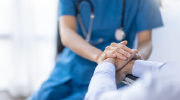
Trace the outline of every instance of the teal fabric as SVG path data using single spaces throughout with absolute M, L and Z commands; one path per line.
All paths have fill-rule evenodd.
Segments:
M 77 85 L 76 82 L 75 82 L 71 80 L 63 84 L 58 85 L 54 87 L 49 88 L 45 90 L 44 89 L 44 88 L 41 89 L 37 92 L 33 94 L 33 96 L 28 98 L 27 100 L 83 100 L 84 97 L 87 91 L 88 87 L 88 85 Z
M 83 58 L 77 55 L 67 47 L 66 47 L 61 54 L 58 59 L 55 67 L 47 81 L 43 84 L 40 90 L 44 90 L 53 88 L 54 87 L 65 83 L 70 80 L 73 80 L 76 84 L 81 85 L 88 85 L 93 74 L 95 68 L 97 64 L 93 62 Z M 125 0 L 126 2 L 125 8 L 124 25 L 124 30 L 126 34 L 125 40 L 129 41 L 128 42 L 127 46 L 131 48 L 133 47 L 133 42 L 137 33 L 144 30 L 151 30 L 151 29 L 159 27 L 163 25 L 158 5 L 157 0 Z M 92 31 L 91 40 L 93 41 L 97 41 L 101 36 L 104 40 L 104 42 L 100 44 L 94 46 L 102 50 L 104 50 L 106 46 L 110 45 L 113 42 L 117 42 L 117 43 L 121 42 L 115 39 L 115 30 L 119 28 L 120 28 L 121 24 L 122 10 L 123 6 L 123 0 L 90 0 L 92 3 L 94 7 L 94 12 L 95 16 Z M 75 5 L 77 0 L 60 0 L 59 3 L 59 17 L 61 16 L 68 15 L 75 16 L 76 18 Z M 84 24 L 86 31 L 87 31 L 89 26 L 90 8 L 89 4 L 87 2 L 83 2 L 79 5 L 84 4 L 84 5 L 80 11 L 81 13 L 82 20 Z M 77 33 L 83 37 L 84 37 L 78 21 L 77 22 Z M 77 40 L 71 40 L 73 41 L 71 42 L 75 41 Z M 40 95 L 43 95 L 43 91 L 42 94 Z

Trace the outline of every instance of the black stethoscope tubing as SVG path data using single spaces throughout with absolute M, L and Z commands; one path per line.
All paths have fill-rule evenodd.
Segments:
M 76 10 L 77 18 L 79 22 L 81 28 L 86 41 L 92 44 L 96 45 L 103 42 L 103 39 L 101 38 L 96 42 L 90 40 L 91 35 L 92 31 L 93 22 L 94 18 L 94 8 L 92 2 L 89 0 L 78 0 L 76 3 Z M 83 1 L 85 1 L 89 3 L 90 7 L 90 19 L 88 33 L 86 31 L 83 23 L 82 20 L 81 16 L 79 10 L 80 12 L 80 10 L 83 5 L 79 6 L 79 4 Z M 121 22 L 121 29 L 123 32 L 124 23 L 124 19 L 125 5 L 125 0 L 123 0 L 123 8 Z

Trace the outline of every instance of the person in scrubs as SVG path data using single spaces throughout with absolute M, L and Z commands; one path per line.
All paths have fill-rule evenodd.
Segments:
M 122 60 L 128 59 L 135 50 L 130 49 L 133 47 L 135 36 L 138 35 L 138 46 L 137 50 L 139 55 L 140 56 L 136 58 L 148 59 L 152 49 L 151 36 L 152 29 L 159 27 L 163 25 L 160 13 L 158 4 L 156 0 L 89 0 L 92 4 L 94 9 L 94 19 L 92 27 L 92 32 L 90 40 L 94 41 L 98 41 L 99 38 L 103 39 L 103 42 L 96 44 L 92 44 L 86 41 L 81 27 L 77 18 L 76 9 L 76 4 L 78 0 L 59 0 L 59 16 L 60 30 L 61 40 L 65 48 L 59 56 L 56 65 L 50 75 L 48 79 L 44 82 L 39 90 L 28 99 L 31 100 L 82 100 L 84 97 L 87 91 L 90 80 L 96 67 L 99 62 L 107 58 L 118 58 Z M 80 12 L 82 21 L 84 25 L 86 31 L 88 31 L 89 26 L 90 14 L 90 7 L 88 1 L 83 1 L 77 6 L 86 5 L 81 7 Z M 122 23 L 122 15 L 123 17 L 123 29 L 126 35 L 120 42 L 118 39 L 116 39 L 115 31 L 120 28 Z M 123 15 L 123 7 L 125 10 Z M 123 6 L 124 2 L 125 1 L 125 6 Z

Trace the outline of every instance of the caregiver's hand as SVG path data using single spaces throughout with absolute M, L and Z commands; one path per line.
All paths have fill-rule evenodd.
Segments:
M 134 58 L 131 59 L 135 60 L 142 60 L 142 58 L 140 54 L 139 54 L 137 49 L 132 49 L 132 51 L 136 53 L 136 57 L 135 55 Z
M 135 52 L 129 48 L 125 46 L 127 43 L 127 41 L 124 41 L 120 43 L 113 43 L 109 46 L 107 46 L 103 53 L 99 56 L 96 62 L 98 63 L 108 58 L 118 58 L 122 60 L 126 60 L 131 57 L 131 54 Z
M 99 61 L 99 65 L 103 63 L 107 63 L 108 62 L 113 64 L 114 66 L 115 64 L 115 59 L 111 58 L 108 58 L 104 60 L 100 62 Z
M 130 61 L 135 58 L 137 59 L 138 58 L 138 54 L 136 53 L 132 53 L 130 57 L 131 58 L 129 58 L 125 61 L 117 58 L 115 59 L 115 63 L 116 71 L 123 69 L 123 67 L 129 63 L 129 61 Z

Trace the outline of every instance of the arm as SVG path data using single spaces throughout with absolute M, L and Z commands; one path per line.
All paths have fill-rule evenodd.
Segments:
M 139 60 L 132 60 L 127 64 L 126 65 L 126 66 L 122 68 L 123 69 L 117 71 L 116 74 L 116 84 L 119 84 L 122 80 L 123 82 L 123 79 L 127 76 L 125 75 L 131 74 L 137 77 L 141 78 L 143 73 L 147 72 L 148 71 L 152 73 L 159 71 L 160 68 L 165 65 L 165 63 L 161 63 L 149 61 Z M 116 61 L 120 61 L 122 60 L 117 59 Z
M 100 96 L 98 100 L 160 100 L 158 99 L 167 100 L 171 100 L 173 98 L 178 98 L 177 94 L 179 94 L 179 92 L 177 92 L 173 91 L 173 96 L 169 96 L 169 91 L 173 89 L 177 89 L 177 88 L 179 85 L 178 81 L 174 82 L 171 81 L 173 80 L 177 80 L 177 78 L 172 79 L 174 74 L 172 74 L 172 78 L 171 79 L 167 79 L 167 72 L 159 71 L 161 72 L 155 73 L 148 73 L 144 74 L 142 78 L 138 80 L 133 84 L 129 86 L 123 88 L 117 89 L 113 91 L 105 92 Z M 171 75 L 170 76 L 171 78 Z
M 98 49 L 91 45 L 82 38 L 81 36 L 77 34 L 76 29 L 76 18 L 73 16 L 65 15 L 67 16 L 61 16 L 60 19 L 60 26 L 59 24 L 61 31 L 60 29 L 61 40 L 63 45 L 69 47 L 72 51 L 81 56 L 92 61 L 97 62 L 98 57 L 102 54 L 102 51 L 99 49 Z
M 61 40 L 63 45 L 69 47 L 72 51 L 86 59 L 93 61 L 97 63 L 104 60 L 104 59 L 109 58 L 118 58 L 124 60 L 125 60 L 130 57 L 130 53 L 132 53 L 132 50 L 124 45 L 118 44 L 116 44 L 120 46 L 118 47 L 110 47 L 106 48 L 105 52 L 103 52 L 99 49 L 93 46 L 84 40 L 76 31 L 76 18 L 74 16 L 64 15 L 66 16 L 61 16 L 59 20 L 60 20 L 60 26 L 59 24 L 61 31 L 60 29 Z M 113 46 L 116 43 L 112 43 Z M 127 43 L 125 42 L 124 42 L 125 44 Z
M 116 88 L 116 84 L 115 75 L 116 69 L 114 65 L 115 60 L 110 58 L 108 58 L 96 67 L 94 74 L 92 78 L 89 86 L 88 91 L 85 97 L 85 100 L 98 100 L 98 99 L 103 93 L 108 91 L 112 91 L 116 90 L 117 86 Z
M 136 85 L 131 85 L 134 87 L 127 87 L 130 89 L 124 88 L 122 89 L 117 91 L 116 83 L 119 81 L 120 83 L 123 79 L 123 77 L 124 77 L 128 74 L 132 74 L 132 67 L 136 66 L 136 65 L 140 67 L 153 67 L 156 69 L 160 67 L 164 66 L 164 64 L 157 63 L 144 61 L 141 62 L 141 59 L 140 62 L 142 63 L 136 63 L 136 61 L 130 61 L 124 68 L 123 65 L 127 62 L 120 60 L 123 62 L 116 65 L 123 67 L 121 70 L 117 71 L 114 65 L 116 64 L 118 60 L 113 60 L 112 58 L 108 58 L 97 66 L 95 70 L 94 74 L 92 78 L 89 86 L 88 91 L 85 97 L 85 100 L 135 100 L 133 99 L 127 99 L 132 96 L 129 96 L 129 93 L 135 96 L 137 95 L 141 95 L 141 93 L 143 93 L 140 89 L 148 90 L 147 89 L 147 85 L 151 85 L 147 83 L 150 81 L 146 77 L 145 81 L 137 82 L 136 81 Z M 149 90 L 151 87 L 152 86 L 149 86 Z M 138 73 L 142 73 L 144 72 L 140 72 Z M 151 72 L 156 72 L 154 71 L 153 71 Z M 136 90 L 138 89 L 139 91 Z M 116 72 L 116 76 L 115 74 Z M 148 78 L 150 78 L 149 76 Z M 138 82 L 138 86 L 137 84 Z M 142 100 L 144 100 L 143 98 Z M 141 83 L 142 82 L 144 83 Z M 125 96 L 122 96 L 123 95 Z
M 125 66 L 133 57 L 134 55 L 135 57 L 135 53 L 133 53 L 131 57 L 128 60 L 124 61 L 117 58 L 116 59 L 108 58 L 105 60 L 99 63 L 99 64 L 96 68 L 94 74 L 92 78 L 89 86 L 88 91 L 85 97 L 85 100 L 97 100 L 102 93 L 115 90 L 117 89 L 116 85 L 116 81 L 115 76 L 116 70 L 118 70 Z M 113 65 L 117 65 L 116 67 Z M 118 61 L 120 62 L 115 62 Z
M 138 33 L 138 49 L 137 47 L 138 52 L 141 56 L 141 59 L 147 60 L 149 57 L 151 53 L 152 49 L 151 34 L 152 31 L 150 30 L 146 30 L 148 31 L 143 31 Z
M 157 0 L 139 0 L 138 10 L 136 20 L 135 19 L 136 23 L 136 28 L 138 32 L 138 50 L 140 54 L 142 57 L 142 59 L 148 59 L 150 55 L 152 50 L 151 35 L 152 29 L 163 26 L 163 24 L 161 14 L 159 8 L 159 6 Z

